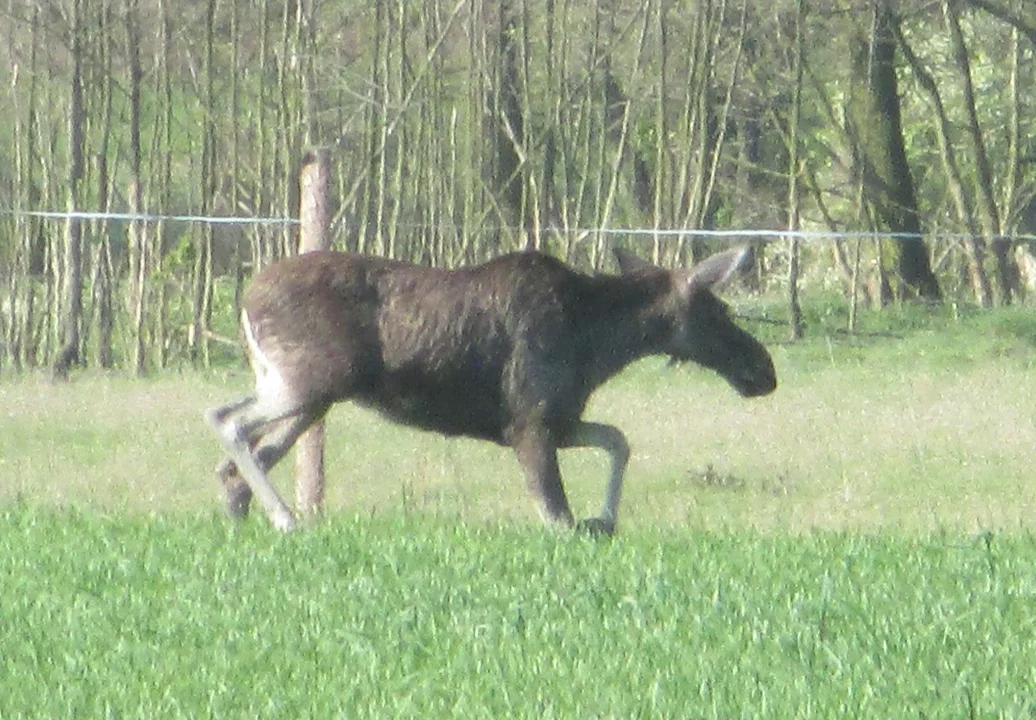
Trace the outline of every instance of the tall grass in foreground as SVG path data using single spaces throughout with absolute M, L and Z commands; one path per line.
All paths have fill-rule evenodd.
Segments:
M 913 538 L 832 533 L 778 534 L 638 530 L 604 543 L 521 524 L 462 525 L 418 516 L 335 517 L 310 531 L 282 538 L 258 522 L 234 530 L 221 520 L 186 516 L 108 518 L 18 505 L 0 514 L 0 717 L 527 718 L 775 718 L 1032 717 L 1036 709 L 1036 540 L 1031 534 L 990 535 L 931 534 Z

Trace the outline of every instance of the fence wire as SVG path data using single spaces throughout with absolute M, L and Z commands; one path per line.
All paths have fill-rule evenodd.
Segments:
M 812 241 L 887 239 L 910 240 L 970 240 L 1024 242 L 1036 242 L 1036 235 L 1030 234 L 999 235 L 991 238 L 979 234 L 938 232 L 920 233 L 866 231 L 800 230 L 752 228 L 720 230 L 689 228 L 602 227 L 596 228 L 564 228 L 551 226 L 544 228 L 544 232 L 562 235 L 670 238 L 684 238 L 691 237 L 721 239 L 795 239 Z M 216 216 L 82 211 L 20 210 L 7 208 L 0 210 L 0 217 L 28 217 L 53 220 L 76 219 L 91 221 L 158 222 L 222 225 L 299 225 L 299 219 L 288 217 Z M 403 224 L 399 226 L 405 229 L 422 229 L 428 227 Z

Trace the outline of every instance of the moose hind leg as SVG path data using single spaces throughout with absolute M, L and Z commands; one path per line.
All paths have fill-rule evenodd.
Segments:
M 292 512 L 280 497 L 267 478 L 265 469 L 253 453 L 251 437 L 257 430 L 274 422 L 303 415 L 298 407 L 282 408 L 266 405 L 257 399 L 252 398 L 211 410 L 205 413 L 205 419 L 215 431 L 225 451 L 240 475 L 247 483 L 252 492 L 262 505 L 274 526 L 283 531 L 288 531 L 294 528 L 294 517 Z
M 524 473 L 528 487 L 539 503 L 541 515 L 545 521 L 571 527 L 575 522 L 561 480 L 556 448 L 545 430 L 527 431 L 520 440 L 514 444 L 514 450 Z
M 234 461 L 228 456 L 222 459 L 216 468 L 215 472 L 224 490 L 225 508 L 229 517 L 235 520 L 244 520 L 248 515 L 253 494 L 251 488 L 240 474 Z
M 252 453 L 262 470 L 267 473 L 279 462 L 295 443 L 300 435 L 323 413 L 313 415 L 300 415 L 281 421 L 272 429 L 250 444 Z M 227 515 L 236 521 L 247 517 L 253 493 L 250 486 L 241 475 L 235 463 L 230 457 L 225 457 L 217 467 L 216 473 L 224 488 Z
M 250 487 L 240 474 L 233 460 L 228 456 L 222 459 L 215 469 L 215 473 L 223 488 L 225 496 L 225 507 L 229 516 L 236 520 L 244 519 L 248 514 L 252 497 L 252 491 Z M 223 406 L 209 410 L 206 414 L 206 422 L 219 432 L 219 427 L 226 422 L 228 417 L 255 403 L 257 399 L 253 396 L 249 396 Z
M 629 444 L 624 435 L 619 429 L 611 425 L 581 421 L 564 447 L 568 448 L 583 447 L 596 447 L 604 450 L 610 455 L 611 463 L 609 479 L 601 515 L 597 518 L 591 518 L 581 522 L 580 527 L 596 534 L 613 535 L 616 527 L 618 507 L 620 503 L 625 472 L 630 454 Z

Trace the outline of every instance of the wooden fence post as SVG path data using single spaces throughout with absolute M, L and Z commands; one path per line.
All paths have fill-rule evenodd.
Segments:
M 300 218 L 299 253 L 330 249 L 329 229 L 330 218 L 328 201 L 331 163 L 329 150 L 323 148 L 307 151 L 302 160 L 300 176 Z M 315 516 L 322 510 L 324 495 L 324 423 L 320 421 L 309 428 L 298 440 L 296 446 L 296 478 L 295 491 L 297 513 L 303 518 Z

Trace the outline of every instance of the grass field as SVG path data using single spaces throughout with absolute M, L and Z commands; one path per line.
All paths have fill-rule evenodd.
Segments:
M 813 530 L 1009 530 L 1036 527 L 1036 495 L 1032 469 L 1036 436 L 1036 313 L 1024 308 L 938 325 L 940 318 L 926 320 L 934 329 L 913 329 L 922 320 L 909 315 L 882 335 L 850 339 L 834 334 L 792 346 L 771 342 L 781 386 L 772 397 L 744 401 L 717 377 L 692 367 L 669 368 L 662 360 L 645 360 L 598 391 L 587 417 L 619 425 L 629 436 L 633 452 L 620 520 L 624 528 L 752 528 L 797 532 Z M 252 380 L 246 370 L 237 365 L 212 373 L 171 374 L 143 381 L 89 373 L 58 387 L 32 375 L 0 381 L 0 498 L 120 513 L 210 513 L 220 503 L 212 471 L 219 457 L 218 442 L 200 419 L 203 409 L 246 393 Z M 368 411 L 343 405 L 331 414 L 328 425 L 328 509 L 379 513 L 420 512 L 469 520 L 537 521 L 512 453 L 492 445 L 422 433 L 387 424 Z M 563 472 L 577 515 L 596 514 L 603 495 L 608 459 L 599 451 L 563 451 Z M 291 462 L 277 469 L 276 480 L 290 493 Z
M 555 718 L 1032 717 L 1036 710 L 1036 545 L 1031 536 L 928 535 L 916 538 L 822 532 L 799 536 L 751 532 L 632 532 L 611 543 L 499 524 L 459 524 L 426 517 L 336 517 L 312 531 L 284 539 L 254 523 L 236 533 L 215 519 L 99 517 L 15 507 L 0 515 L 0 648 L 0 716 L 11 717 Z
M 316 528 L 282 538 L 257 517 L 236 529 L 221 517 L 213 470 L 219 451 L 200 419 L 202 409 L 246 391 L 250 378 L 239 368 L 138 380 L 88 373 L 57 387 L 29 375 L 0 381 L 0 717 L 844 717 L 1036 717 L 1036 485 L 1032 463 L 1036 437 L 1036 313 L 1023 309 L 953 318 L 914 309 L 855 339 L 823 330 L 824 318 L 814 318 L 809 342 L 785 346 L 767 325 L 781 385 L 772 397 L 747 402 L 704 372 L 646 360 L 618 378 L 595 397 L 588 416 L 622 426 L 634 447 L 617 539 L 604 543 L 542 529 L 510 453 L 495 447 L 403 430 L 353 408 L 336 409 L 328 427 L 328 519 Z M 588 450 L 563 453 L 563 471 L 578 516 L 596 513 L 603 493 L 607 459 Z M 289 491 L 290 466 L 275 477 Z

